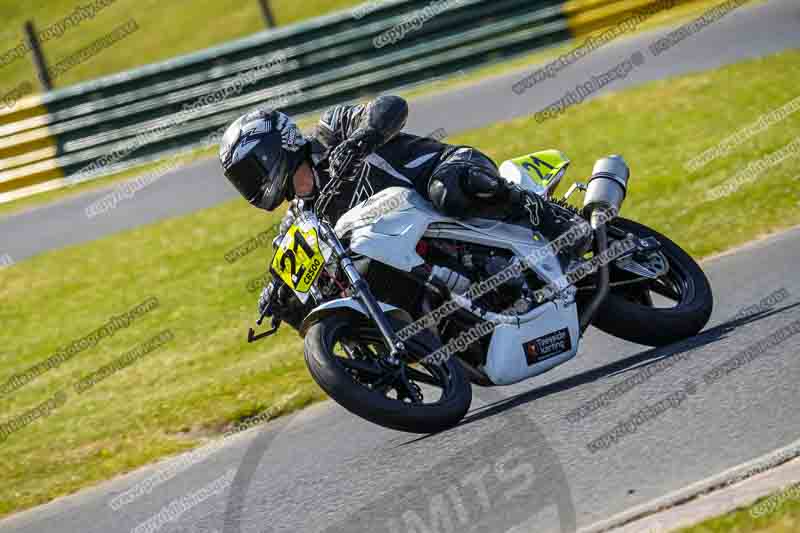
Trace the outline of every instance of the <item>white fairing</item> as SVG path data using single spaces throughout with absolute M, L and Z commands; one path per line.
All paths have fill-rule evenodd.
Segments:
M 527 378 L 544 372 L 576 356 L 580 335 L 575 302 L 565 305 L 560 302 L 543 304 L 543 313 L 533 321 L 520 325 L 499 324 L 494 330 L 487 355 L 487 363 L 483 370 L 496 385 L 505 385 L 516 383 Z M 538 360 L 527 354 L 524 345 L 536 339 L 546 339 L 554 346 L 553 355 L 543 356 Z
M 424 264 L 424 260 L 416 253 L 416 246 L 430 224 L 438 220 L 449 220 L 434 209 L 431 204 L 412 189 L 397 187 L 391 187 L 380 192 L 345 213 L 336 224 L 335 231 L 340 237 L 351 231 L 350 249 L 357 253 L 404 271 L 411 271 L 414 267 Z
M 365 316 L 370 316 L 362 303 L 354 298 L 348 297 L 333 300 L 323 303 L 312 310 L 304 319 L 299 330 L 300 335 L 304 337 L 309 327 L 330 311 L 346 308 L 357 312 Z M 384 302 L 378 302 L 383 312 L 391 316 L 393 315 L 403 321 L 410 321 L 411 318 L 406 311 L 391 305 Z
M 412 189 L 393 187 L 384 190 L 347 212 L 336 224 L 335 231 L 341 237 L 350 234 L 350 250 L 400 270 L 409 271 L 425 262 L 416 252 L 416 245 L 423 236 L 470 242 L 511 250 L 545 281 L 554 284 L 563 274 L 560 264 L 552 254 L 545 253 L 548 242 L 542 235 L 526 227 L 481 219 L 460 220 L 447 217 L 436 211 L 430 203 Z M 579 342 L 578 319 L 574 296 L 567 296 L 537 307 L 531 319 L 518 321 L 514 324 L 500 324 L 494 329 L 484 371 L 496 385 L 512 384 L 541 373 L 575 356 Z M 539 355 L 526 353 L 524 345 L 533 341 L 542 349 Z

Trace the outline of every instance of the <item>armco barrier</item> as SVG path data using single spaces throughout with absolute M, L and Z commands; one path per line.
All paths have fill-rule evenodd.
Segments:
M 503 59 L 579 36 L 614 23 L 626 14 L 660 0 L 421 0 L 387 0 L 371 5 L 368 14 L 357 19 L 352 9 L 302 23 L 268 31 L 217 47 L 19 101 L 12 109 L 0 112 L 0 203 L 114 172 L 201 145 L 248 109 L 271 101 L 290 114 L 308 113 L 335 104 Z M 400 39 L 393 43 L 378 37 L 414 18 L 418 23 L 412 27 L 407 23 Z M 694 0 L 675 0 L 676 5 Z

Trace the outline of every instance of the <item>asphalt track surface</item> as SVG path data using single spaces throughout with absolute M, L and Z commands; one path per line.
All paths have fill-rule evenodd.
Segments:
M 423 438 L 376 427 L 327 402 L 233 437 L 205 460 L 171 459 L 185 468 L 116 511 L 109 506 L 111 499 L 152 476 L 178 469 L 161 463 L 0 522 L 0 530 L 36 533 L 97 533 L 147 531 L 136 527 L 161 512 L 175 520 L 162 524 L 157 531 L 219 533 L 308 532 L 439 532 L 574 531 L 770 452 L 798 439 L 800 412 L 796 407 L 800 367 L 797 333 L 711 384 L 702 378 L 710 370 L 755 343 L 800 320 L 800 227 L 703 264 L 715 291 L 715 311 L 708 328 L 696 338 L 661 349 L 645 349 L 590 329 L 576 358 L 546 374 L 510 388 L 474 390 L 473 410 L 459 427 Z M 645 407 L 688 387 L 693 382 L 695 391 L 680 403 L 647 421 L 606 449 L 591 451 L 587 445 Z M 580 420 L 570 420 L 566 414 L 655 364 L 666 367 Z M 185 509 L 179 502 L 217 480 L 220 491 Z M 733 319 L 740 311 L 785 288 L 784 294 L 745 318 Z
M 530 71 L 493 78 L 468 87 L 417 99 L 412 104 L 407 130 L 424 136 L 442 127 L 449 135 L 513 118 L 534 114 L 563 96 L 566 91 L 610 69 L 636 52 L 643 52 L 645 62 L 623 79 L 617 80 L 597 94 L 672 76 L 709 69 L 750 58 L 767 55 L 784 49 L 800 47 L 800 4 L 795 0 L 771 0 L 764 4 L 739 8 L 658 56 L 651 55 L 647 46 L 669 30 L 660 30 L 617 40 L 595 51 L 559 73 L 556 78 L 547 80 L 526 91 L 520 96 L 512 93 L 512 86 Z M 53 249 L 96 239 L 145 224 L 207 208 L 238 196 L 222 176 L 217 160 L 207 160 L 188 166 L 167 175 L 139 192 L 130 200 L 123 200 L 111 211 L 90 219 L 85 214 L 85 208 L 112 189 L 96 191 L 19 214 L 0 218 L 0 255 L 7 253 L 16 261 Z M 531 151 L 551 147 L 546 139 L 531 139 Z M 587 124 L 601 135 L 604 126 Z M 580 105 L 567 110 L 568 113 L 581 113 Z M 624 154 L 625 146 L 617 150 Z
M 421 438 L 376 427 L 327 402 L 226 440 L 223 447 L 201 460 L 178 457 L 1 521 L 0 531 L 86 533 L 142 531 L 219 533 L 314 532 L 471 532 L 574 531 L 797 441 L 800 425 L 800 412 L 795 407 L 800 371 L 799 334 L 782 341 L 713 383 L 704 382 L 705 373 L 749 347 L 800 321 L 800 227 L 703 264 L 715 292 L 715 310 L 708 328 L 696 338 L 654 351 L 589 330 L 575 359 L 544 375 L 512 387 L 490 390 L 475 388 L 473 408 L 463 424 L 447 432 Z M 197 178 L 205 163 L 194 166 L 194 175 L 177 174 L 139 193 L 118 226 L 69 242 L 52 210 L 81 217 L 84 205 L 73 200 L 39 210 L 16 230 L 40 244 L 29 247 L 27 255 L 217 203 L 230 195 L 224 187 L 203 189 L 196 196 L 179 196 L 197 188 L 179 185 Z M 679 404 L 643 422 L 606 449 L 591 451 L 588 444 L 647 407 L 686 389 L 692 391 Z M 643 371 L 666 362 L 666 367 L 579 420 L 567 418 L 567 414 Z M 798 10 L 785 2 L 769 2 L 751 24 L 769 21 L 778 40 L 789 19 L 798 27 Z M 164 480 L 116 511 L 110 505 L 111 499 L 156 474 Z M 785 298 L 749 317 L 731 320 L 741 311 L 782 290 Z M 171 519 L 153 530 L 140 525 L 158 514 Z M 738 24 L 735 16 L 750 17 L 746 11 L 716 24 Z M 140 219 L 137 208 L 157 204 Z M 9 238 L 6 225 L 17 216 L 2 223 L 3 241 Z M 422 131 L 450 126 L 428 123 Z M 186 205 L 201 196 L 206 204 Z M 738 39 L 758 36 L 752 29 Z M 215 173 L 206 182 L 220 184 Z M 197 492 L 213 485 L 212 494 Z M 124 202 L 114 212 L 126 213 Z

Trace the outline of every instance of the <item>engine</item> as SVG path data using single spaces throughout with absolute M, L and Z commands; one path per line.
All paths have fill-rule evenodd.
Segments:
M 476 244 L 450 241 L 438 239 L 421 240 L 417 247 L 417 253 L 426 260 L 427 273 L 429 280 L 445 286 L 448 291 L 463 295 L 474 285 L 488 279 L 509 268 L 519 261 L 510 251 Z M 505 282 L 475 299 L 475 303 L 482 308 L 497 313 L 524 313 L 534 307 L 533 292 L 544 285 L 532 271 L 526 269 L 522 274 Z

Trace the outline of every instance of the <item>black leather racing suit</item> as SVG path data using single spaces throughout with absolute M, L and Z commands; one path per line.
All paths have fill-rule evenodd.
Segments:
M 367 104 L 334 106 L 322 115 L 315 135 L 311 140 L 311 159 L 316 181 L 313 195 L 302 199 L 309 201 L 322 201 L 324 216 L 333 224 L 348 210 L 385 188 L 396 186 L 413 188 L 446 215 L 462 217 L 475 216 L 498 218 L 523 216 L 547 234 L 546 224 L 550 216 L 547 204 L 537 197 L 533 199 L 501 178 L 493 161 L 472 147 L 449 145 L 436 140 L 400 132 L 406 121 L 409 107 L 401 97 L 383 96 Z M 330 181 L 330 156 L 338 146 L 365 131 L 369 131 L 372 143 L 355 180 L 338 183 L 335 194 L 325 195 L 325 187 Z M 309 309 L 304 308 L 284 284 L 278 293 L 279 317 L 297 329 Z M 263 294 L 260 307 L 269 299 Z M 281 226 L 288 229 L 288 220 Z
M 522 200 L 512 196 L 521 193 L 499 176 L 497 168 L 493 161 L 474 148 L 446 144 L 433 139 L 400 132 L 406 121 L 409 109 L 404 99 L 396 96 L 382 96 L 365 105 L 338 105 L 326 111 L 321 117 L 316 134 L 311 141 L 312 159 L 317 181 L 314 194 L 322 190 L 330 179 L 328 171 L 329 157 L 333 149 L 350 138 L 359 131 L 371 130 L 376 133 L 374 151 L 367 155 L 355 181 L 342 183 L 336 194 L 331 196 L 323 213 L 334 223 L 347 210 L 387 187 L 398 186 L 413 188 L 442 212 L 451 216 L 510 216 Z

